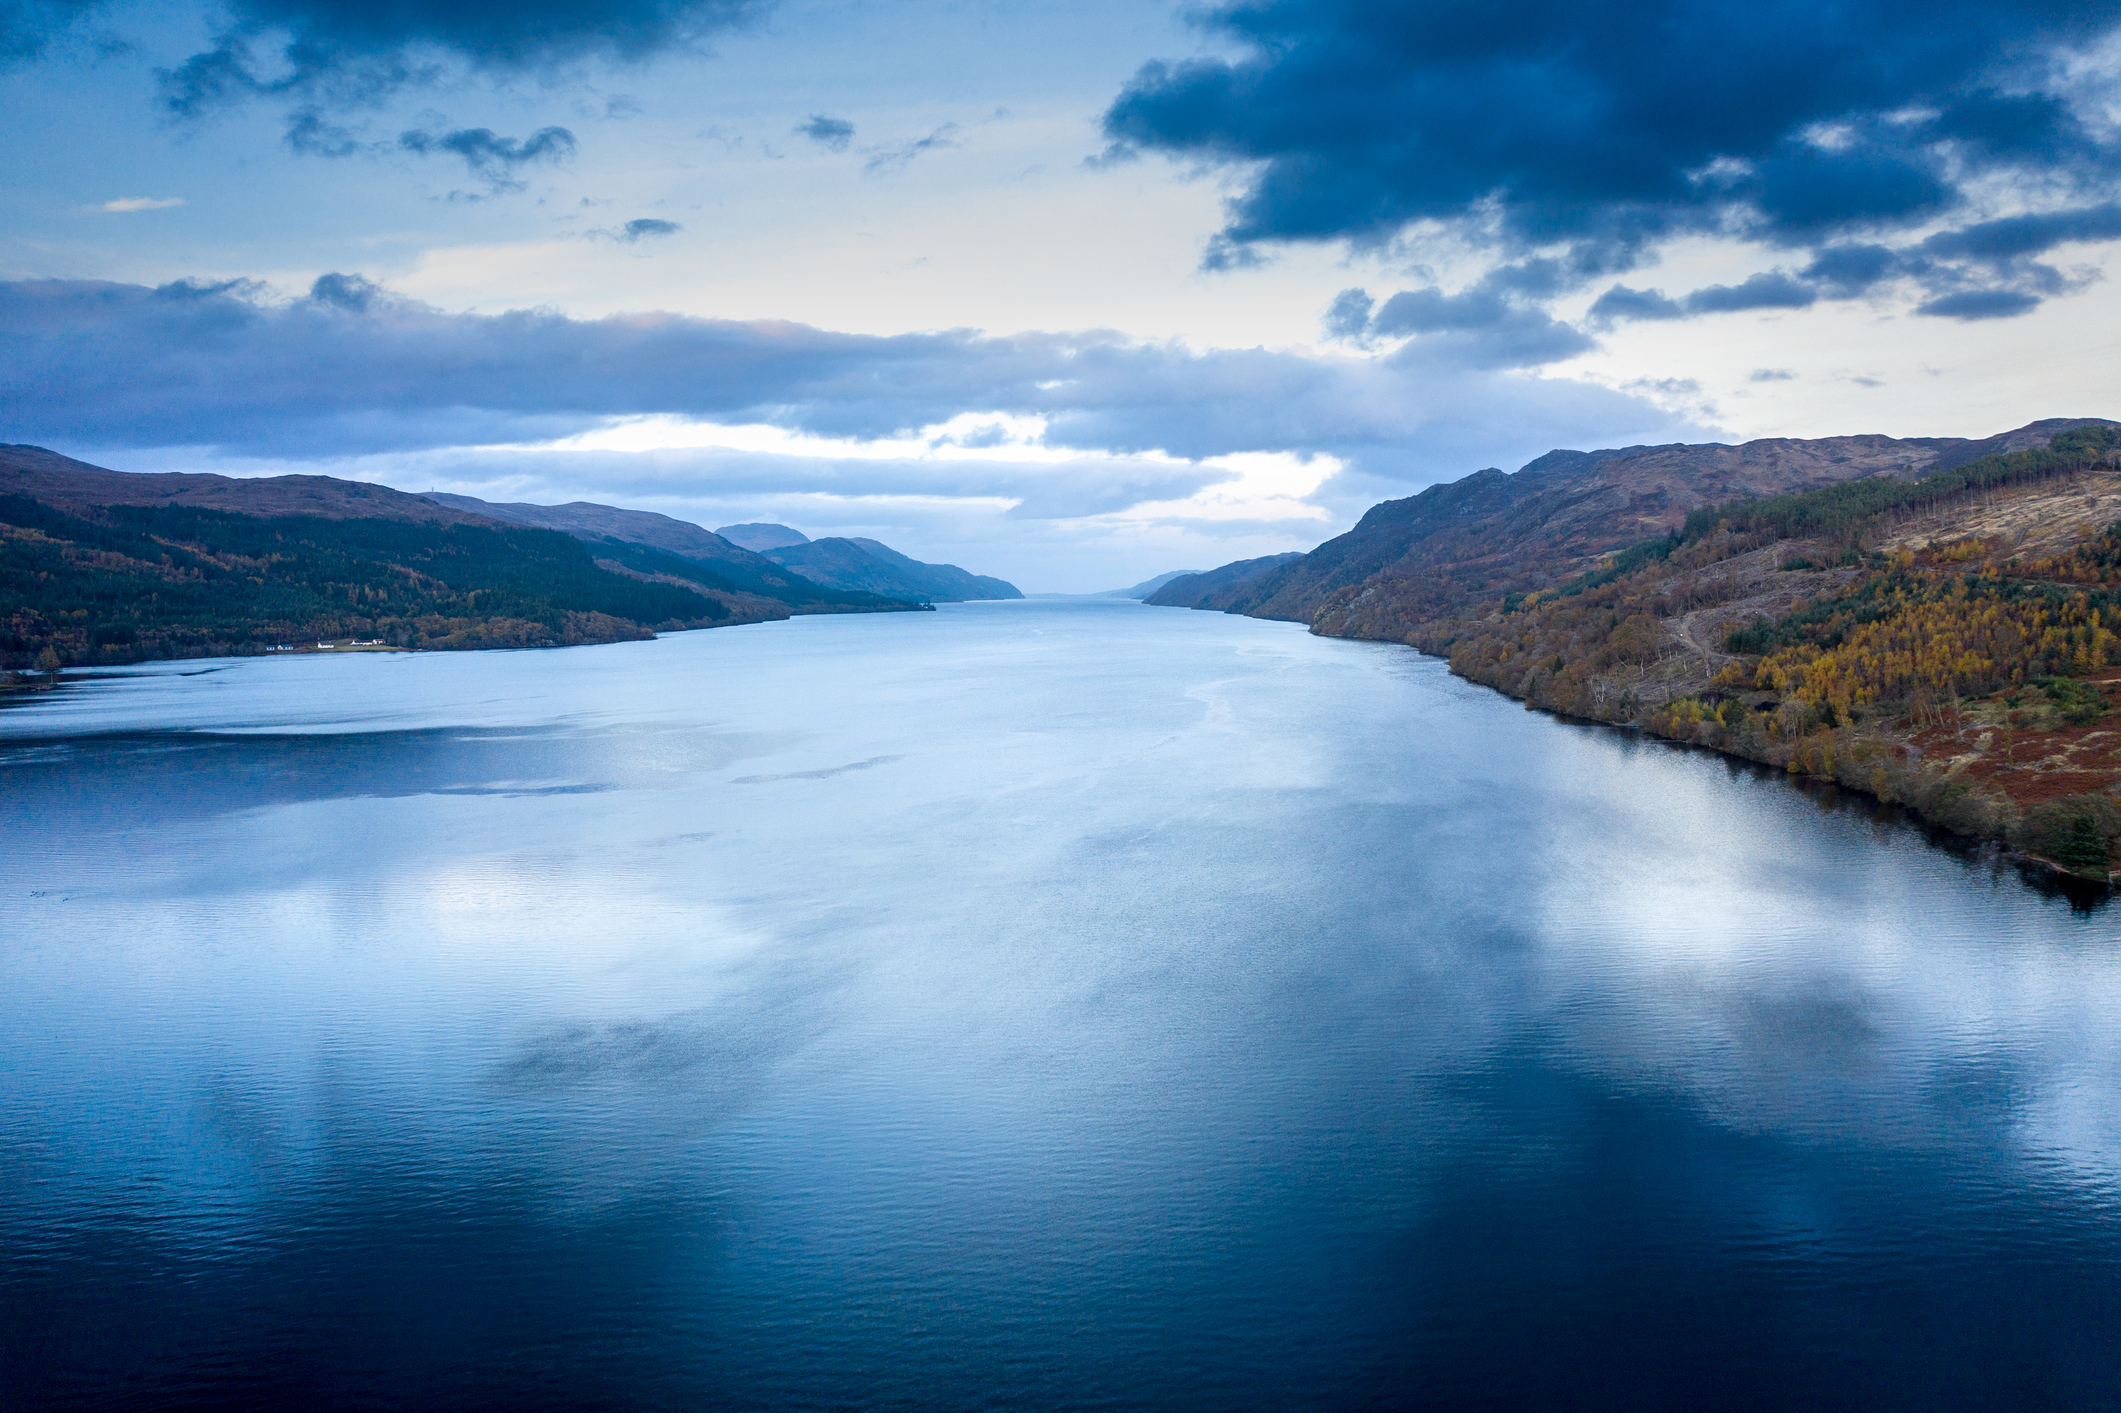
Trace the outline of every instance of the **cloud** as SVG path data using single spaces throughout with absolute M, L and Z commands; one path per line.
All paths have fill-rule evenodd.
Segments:
M 1374 301 L 1367 291 L 1359 288 L 1350 288 L 1339 291 L 1323 318 L 1322 323 L 1329 338 L 1356 343 L 1367 341 Z
M 1589 309 L 1588 318 L 1592 323 L 1603 326 L 1626 320 L 1644 321 L 1677 319 L 1685 317 L 1687 310 L 1681 302 L 1673 300 L 1656 290 L 1639 290 L 1617 283 L 1601 294 Z
M 1793 370 L 1763 368 L 1752 370 L 1747 381 L 1754 383 L 1765 383 L 1795 381 L 1798 375 Z
M 530 164 L 563 162 L 576 154 L 576 141 L 572 132 L 564 127 L 550 126 L 538 130 L 526 139 L 503 138 L 486 128 L 459 129 L 445 134 L 412 129 L 399 134 L 398 148 L 421 156 L 447 152 L 463 159 L 470 171 L 496 191 L 521 190 L 524 184 L 514 174 Z
M 1450 294 L 1435 286 L 1396 293 L 1372 313 L 1373 301 L 1367 291 L 1358 288 L 1340 291 L 1323 319 L 1329 336 L 1365 347 L 1381 339 L 1411 336 L 1394 357 L 1403 362 L 1420 362 L 1486 370 L 1528 368 L 1572 358 L 1597 346 L 1589 334 L 1521 302 L 1516 291 L 1527 283 L 1524 270 L 1506 268 L 1459 292 Z
M 945 123 L 926 136 L 894 147 L 874 150 L 864 167 L 864 174 L 871 176 L 888 174 L 902 170 L 919 156 L 928 151 L 958 147 L 953 135 L 960 130 L 957 123 Z
M 1850 298 L 1860 296 L 1899 271 L 1902 259 L 1897 252 L 1877 244 L 1847 244 L 1820 249 L 1801 273 L 1802 278 L 1812 282 L 1831 298 Z
M 1675 437 L 1684 423 L 1641 398 L 1575 381 L 1466 370 L 1418 352 L 1379 360 L 1258 349 L 1200 350 L 1097 331 L 990 336 L 964 330 L 884 336 L 837 333 L 801 325 L 639 314 L 576 320 L 548 311 L 456 315 L 398 298 L 356 273 L 322 275 L 302 300 L 268 303 L 255 287 L 52 281 L 0 282 L 0 439 L 77 447 L 218 447 L 224 455 L 303 459 L 422 454 L 551 443 L 653 418 L 702 429 L 700 445 L 787 466 L 833 466 L 874 492 L 893 484 L 872 463 L 913 458 L 961 481 L 977 466 L 1012 468 L 1009 495 L 1037 508 L 1115 503 L 1132 494 L 1168 498 L 1213 459 L 1252 454 L 1333 459 L 1324 501 L 1356 508 L 1434 478 L 1571 444 Z M 1465 302 L 1404 303 L 1395 319 L 1441 323 L 1440 337 L 1488 336 Z M 668 426 L 640 451 L 677 455 Z M 1036 498 L 1022 487 L 1030 467 L 1045 488 Z
M 1669 298 L 1660 290 L 1638 290 L 1616 282 L 1593 303 L 1586 318 L 1595 325 L 1606 328 L 1619 322 L 1669 320 L 1721 313 L 1808 308 L 1821 298 L 1819 288 L 1777 271 L 1754 274 L 1738 285 L 1712 285 L 1691 292 L 1680 299 Z
M 2006 262 L 2044 253 L 2064 243 L 2101 242 L 2121 238 L 2121 204 L 2107 203 L 2098 206 L 2003 218 L 1933 235 L 1916 247 L 1922 253 L 1943 258 Z
M 1754 274 L 1737 286 L 1713 285 L 1689 293 L 1685 302 L 1688 313 L 1739 312 L 1760 309 L 1796 309 L 1808 307 L 1818 299 L 1817 291 L 1779 272 Z
M 1969 321 L 2014 317 L 2031 311 L 2040 301 L 2036 296 L 2012 290 L 1970 290 L 1933 299 L 1917 307 L 1917 314 Z
M 1439 0 L 1227 0 L 1198 19 L 1226 56 L 1144 64 L 1102 115 L 1108 153 L 1152 152 L 1230 172 L 1238 184 L 1210 254 L 1266 243 L 1336 241 L 1372 246 L 1429 230 L 1502 252 L 1562 249 L 1579 281 L 1626 272 L 1662 242 L 1683 235 L 1735 236 L 1778 246 L 1830 247 L 1862 233 L 1906 231 L 2014 195 L 2036 205 L 2111 186 L 2121 155 L 2101 114 L 2113 95 L 2112 66 L 2080 61 L 2116 30 L 2114 11 L 2041 0 L 1801 0 L 1765 7 L 1726 0 L 1506 0 L 1473 9 Z
M 387 292 L 380 286 L 360 276 L 340 273 L 327 273 L 314 280 L 307 299 L 312 305 L 354 314 L 369 314 L 388 302 Z
M 164 198 L 122 198 L 108 201 L 89 209 L 107 213 L 127 213 L 175 208 L 186 204 L 185 199 L 176 197 Z
M 1623 321 L 1665 320 L 1761 309 L 1806 309 L 1822 299 L 1851 299 L 1875 295 L 1895 284 L 1909 284 L 1929 296 L 1914 312 L 1961 318 L 2001 317 L 2029 312 L 2048 297 L 2073 291 L 2097 276 L 2080 272 L 2074 278 L 2031 258 L 2063 244 L 2121 238 L 2121 205 L 2107 205 L 2003 218 L 1940 232 L 1899 249 L 1866 242 L 1823 247 L 1796 276 L 1782 271 L 1758 272 L 1736 286 L 1710 285 L 1674 300 L 1659 290 L 1640 290 L 1616 282 L 1593 303 L 1587 317 L 1592 325 L 1604 328 Z
M 214 109 L 259 98 L 285 98 L 328 107 L 368 104 L 407 86 L 433 82 L 455 64 L 498 76 L 557 71 L 586 62 L 637 62 L 665 52 L 694 48 L 715 35 L 748 24 L 767 8 L 754 0 L 545 0 L 529 5 L 495 5 L 476 0 L 410 0 L 388 6 L 346 0 L 230 0 L 228 28 L 211 47 L 158 74 L 164 104 L 175 116 L 196 117 Z M 76 12 L 90 8 L 80 3 L 46 8 Z
M 659 218 L 638 218 L 628 222 L 617 230 L 598 229 L 584 233 L 587 239 L 606 239 L 628 244 L 635 244 L 645 238 L 662 238 L 679 233 L 683 228 L 680 224 Z
M 835 152 L 846 151 L 853 138 L 856 129 L 851 121 L 815 114 L 792 130 L 793 135 L 805 137 Z
M 98 5 L 99 0 L 0 0 L 0 70 L 38 58 L 50 45 Z
M 297 110 L 289 116 L 284 139 L 295 152 L 305 155 L 332 158 L 342 158 L 351 156 L 369 146 L 349 128 L 327 120 L 319 110 L 311 107 Z

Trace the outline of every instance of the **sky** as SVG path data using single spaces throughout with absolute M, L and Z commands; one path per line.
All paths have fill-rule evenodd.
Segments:
M 0 435 L 121 469 L 328 474 L 504 500 L 600 500 L 714 525 L 772 519 L 814 535 L 865 535 L 1037 591 L 1097 592 L 1172 570 L 1315 546 L 1379 501 L 1558 448 L 1825 435 L 1982 436 L 2047 416 L 2120 416 L 2121 296 L 2106 275 L 2121 229 L 2121 5 L 1944 1 L 1272 0 L 1218 5 L 792 0 L 241 0 L 210 4 L 0 0 Z

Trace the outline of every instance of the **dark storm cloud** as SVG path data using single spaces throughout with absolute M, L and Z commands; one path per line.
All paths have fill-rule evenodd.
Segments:
M 793 129 L 793 135 L 805 137 L 835 152 L 846 151 L 856 130 L 852 122 L 823 115 L 813 115 Z
M 1501 249 L 1567 248 L 1578 282 L 1624 272 L 1655 244 L 1683 233 L 1724 233 L 1786 246 L 1829 246 L 1849 232 L 1905 230 L 1967 208 L 1970 190 L 2055 193 L 2100 189 L 2120 166 L 2112 140 L 2093 136 L 2059 89 L 2060 58 L 2084 50 L 2116 27 L 2115 6 L 2059 0 L 1788 0 L 1500 0 L 1478 7 L 1424 0 L 1233 0 L 1208 11 L 1201 22 L 1237 56 L 1144 65 L 1103 117 L 1112 155 L 1142 149 L 1243 174 L 1210 258 L 1223 263 L 1253 243 L 1334 240 L 1377 244 L 1427 222 Z
M 1471 373 L 1415 340 L 1390 359 L 1325 358 L 1261 349 L 1196 352 L 1178 344 L 1132 342 L 1110 332 L 989 337 L 965 330 L 877 337 L 774 322 L 749 323 L 655 314 L 577 320 L 546 311 L 453 315 L 394 297 L 356 274 L 327 274 L 293 303 L 263 303 L 254 286 L 142 286 L 76 281 L 0 282 L 0 440 L 82 447 L 219 447 L 227 454 L 323 457 L 553 439 L 622 415 L 667 414 L 864 439 L 902 434 L 972 411 L 1045 417 L 1048 446 L 1129 455 L 1160 451 L 1189 460 L 1244 451 L 1330 452 L 1352 463 L 1370 500 L 1395 485 L 1586 437 L 1670 436 L 1673 420 L 1637 398 L 1564 380 Z M 1444 304 L 1441 318 L 1443 336 L 1486 335 L 1464 305 Z M 1192 474 L 1148 467 L 1145 478 Z

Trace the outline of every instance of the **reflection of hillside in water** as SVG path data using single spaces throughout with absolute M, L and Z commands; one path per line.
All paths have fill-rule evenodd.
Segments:
M 1890 815 L 1714 757 L 1526 713 L 1405 650 L 1314 638 L 1288 626 L 1098 602 L 990 605 L 887 620 L 820 619 L 573 653 L 245 666 L 208 698 L 153 681 L 65 707 L 82 730 L 7 746 L 0 795 L 19 890 L 0 897 L 0 1043 L 13 1058 L 0 1129 L 9 1363 L 150 1393 L 541 1401 L 555 1369 L 624 1403 L 1095 1402 L 1217 1407 L 1387 1401 L 1417 1386 L 1442 1403 L 1563 1403 L 1584 1387 L 1626 1389 L 1631 1406 L 1701 1406 L 1743 1374 L 1812 1401 L 1967 1407 L 2013 1401 L 2033 1367 L 2052 1403 L 2092 1406 L 2113 1386 L 2121 1175 L 2121 968 L 2109 912 L 2076 912 L 1982 855 L 1940 850 Z M 150 715 L 215 734 L 139 734 Z M 82 1354 L 75 1328 L 124 1335 Z

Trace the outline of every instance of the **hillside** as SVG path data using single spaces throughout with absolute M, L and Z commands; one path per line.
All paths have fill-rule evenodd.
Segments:
M 716 626 L 789 616 L 788 605 L 739 590 L 711 567 L 640 544 L 588 544 L 562 531 L 512 524 L 378 486 L 310 476 L 248 479 L 178 473 L 138 476 L 88 465 L 39 448 L 0 447 L 0 666 L 20 668 L 250 653 L 348 640 L 393 647 L 444 648 L 549 646 L 648 638 L 659 630 Z M 775 568 L 797 593 L 836 599 L 831 611 L 911 608 L 871 596 L 831 595 Z
M 224 511 L 263 517 L 306 516 L 327 519 L 378 519 L 441 525 L 491 524 L 491 519 L 378 485 L 319 476 L 293 475 L 265 478 L 235 478 L 203 473 L 127 473 L 84 463 L 40 447 L 0 444 L 0 493 L 25 496 L 79 517 L 101 506 L 178 507 Z
M 821 583 L 694 524 L 659 514 L 585 502 L 548 506 L 525 503 L 493 503 L 462 495 L 431 493 L 425 498 L 449 507 L 512 523 L 562 531 L 597 547 L 599 554 L 624 564 L 640 547 L 688 560 L 713 572 L 707 586 L 749 598 L 771 616 L 819 612 L 868 611 L 917 601 L 920 595 L 879 593 L 859 586 L 836 586 Z
M 719 527 L 715 533 L 730 542 L 751 551 L 762 553 L 773 549 L 810 543 L 809 537 L 791 527 L 770 522 L 752 522 Z
M 873 539 L 831 537 L 768 549 L 765 557 L 832 589 L 859 591 L 931 602 L 957 602 L 1022 598 L 1021 591 L 1005 580 L 971 574 L 955 565 L 926 563 L 910 558 Z
M 2034 856 L 2103 879 L 2121 833 L 2121 642 L 2111 628 L 2121 608 L 2121 427 L 2082 419 L 2041 423 L 2004 437 L 1949 447 L 1920 473 L 1836 479 L 1809 490 L 1709 500 L 1616 553 L 1536 565 L 1527 554 L 1509 571 L 1441 556 L 1332 590 L 1314 614 L 1315 633 L 1402 641 L 1450 660 L 1452 671 L 1543 708 L 1621 724 L 1867 791 L 1965 834 L 2005 838 Z M 1454 544 L 1498 543 L 1514 512 L 1506 500 L 1484 525 L 1468 518 L 1451 531 Z M 1566 534 L 1515 524 L 1516 544 L 1562 541 Z M 2017 448 L 1968 458 L 1964 447 Z M 1490 481 L 1478 493 L 1502 500 Z
M 1165 572 L 1125 589 L 1107 591 L 1099 596 L 1133 599 L 1142 602 L 1172 581 L 1203 572 L 1182 570 Z
M 1300 552 L 1291 552 L 1229 563 L 1212 570 L 1176 576 L 1143 597 L 1152 606 L 1186 607 L 1208 607 L 1208 601 L 1257 580 L 1289 563 L 1304 558 Z
M 1850 437 L 1760 440 L 1737 446 L 1714 444 L 1548 452 L 1512 476 L 1492 468 L 1371 509 L 1351 531 L 1268 574 L 1209 595 L 1197 606 L 1310 623 L 1331 603 L 1390 601 L 1378 616 L 1405 625 L 1461 609 L 1483 595 L 1532 590 L 1567 577 L 1589 559 L 1680 528 L 1690 513 L 1712 504 L 1802 490 L 1873 476 L 1917 476 L 1998 453 L 2038 446 L 2076 421 L 2055 418 L 1986 439 Z

